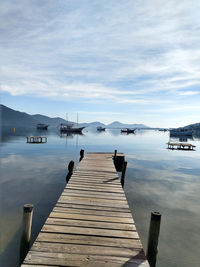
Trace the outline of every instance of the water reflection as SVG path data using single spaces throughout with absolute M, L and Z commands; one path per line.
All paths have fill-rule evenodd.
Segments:
M 60 135 L 61 138 L 74 138 L 76 136 L 84 136 L 84 134 L 82 133 L 65 133 L 61 132 Z
M 128 163 L 125 185 L 125 190 L 130 207 L 133 212 L 135 221 L 144 246 L 146 247 L 150 215 L 151 210 L 159 210 L 162 214 L 161 232 L 157 267 L 174 267 L 199 266 L 198 251 L 200 244 L 199 231 L 200 211 L 199 207 L 200 203 L 200 170 L 199 166 L 200 144 L 198 137 L 188 141 L 196 143 L 196 150 L 192 154 L 187 151 L 172 151 L 166 150 L 166 144 L 169 139 L 169 132 L 138 130 L 135 135 L 121 135 L 120 129 L 109 129 L 100 135 L 95 129 L 86 128 L 83 135 L 64 136 L 60 138 L 59 131 L 53 131 L 49 130 L 44 134 L 48 136 L 48 143 L 34 145 L 26 143 L 26 135 L 36 135 L 37 133 L 35 129 L 20 135 L 18 130 L 14 133 L 4 137 L 1 152 L 2 158 L 1 162 L 0 199 L 1 203 L 0 208 L 1 237 L 0 248 L 1 255 L 0 260 L 0 266 L 11 267 L 15 266 L 18 261 L 19 242 L 22 212 L 22 208 L 25 203 L 33 203 L 35 207 L 33 221 L 33 236 L 32 241 L 35 239 L 45 220 L 58 198 L 64 187 L 68 164 L 70 160 L 74 160 L 77 166 L 80 155 L 80 150 L 84 148 L 85 152 L 100 151 L 110 152 L 116 149 L 120 152 L 124 152 Z M 191 250 L 190 244 L 194 244 Z

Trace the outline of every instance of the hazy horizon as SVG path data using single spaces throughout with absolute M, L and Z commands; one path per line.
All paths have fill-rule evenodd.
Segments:
M 0 53 L 1 57 L 0 76 L 1 103 L 13 109 L 32 114 L 41 114 L 51 117 L 60 117 L 65 119 L 67 112 L 70 120 L 75 120 L 78 112 L 80 122 L 89 122 L 98 121 L 107 124 L 116 120 L 125 123 L 134 123 L 143 124 L 153 127 L 178 127 L 199 122 L 200 100 L 200 78 L 199 74 L 200 64 L 200 29 L 199 24 L 200 2 L 193 0 L 180 1 L 176 0 L 163 1 L 131 0 L 114 1 L 80 0 L 56 1 L 50 0 L 43 2 L 36 0 L 25 1 L 1 0 L 0 5 Z

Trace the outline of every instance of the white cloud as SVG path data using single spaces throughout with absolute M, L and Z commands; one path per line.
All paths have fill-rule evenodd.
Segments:
M 14 96 L 19 95 L 25 95 L 50 98 L 55 100 L 93 102 L 127 105 L 154 105 L 159 109 L 160 103 L 165 102 L 165 110 L 171 110 L 170 101 L 183 110 L 182 99 L 185 96 L 195 97 L 195 102 L 199 96 L 197 88 L 200 84 L 200 50 L 199 46 L 200 38 L 199 18 L 200 14 L 200 2 L 193 0 L 180 1 L 176 0 L 139 0 L 133 1 L 125 0 L 117 2 L 113 0 L 107 1 L 88 0 L 84 1 L 48 1 L 43 3 L 39 1 L 15 1 L 8 0 L 0 2 L 0 28 L 2 32 L 0 42 L 1 46 L 0 55 L 1 59 L 0 76 L 1 90 Z
M 191 96 L 200 94 L 200 92 L 194 91 L 184 91 L 186 92 L 181 92 L 178 94 L 185 96 Z

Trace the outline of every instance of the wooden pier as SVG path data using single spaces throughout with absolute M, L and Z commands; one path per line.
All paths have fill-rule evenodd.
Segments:
M 168 149 L 170 149 L 175 150 L 173 149 L 180 150 L 187 150 L 194 151 L 194 148 L 197 146 L 187 143 L 177 143 L 169 142 L 167 143 L 168 145 Z
M 130 266 L 139 267 L 148 267 L 149 265 L 146 259 L 141 242 L 136 229 L 135 224 L 117 173 L 113 163 L 113 153 L 88 153 L 79 164 L 45 223 L 27 256 L 21 266 L 24 267 L 53 267 L 67 266 L 106 267 Z
M 27 143 L 46 143 L 47 141 L 47 137 L 37 136 L 27 136 Z

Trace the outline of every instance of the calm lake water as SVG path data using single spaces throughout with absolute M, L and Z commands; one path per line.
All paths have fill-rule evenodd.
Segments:
M 19 245 L 23 205 L 27 203 L 34 203 L 34 209 L 32 236 L 32 242 L 36 238 L 48 215 L 55 204 L 65 185 L 65 178 L 69 161 L 74 160 L 77 166 L 79 157 L 79 152 L 82 148 L 87 152 L 110 152 L 116 149 L 120 152 L 124 152 L 128 162 L 125 185 L 125 192 L 135 220 L 136 226 L 146 251 L 150 214 L 152 210 L 160 211 L 162 217 L 157 267 L 199 267 L 200 230 L 200 139 L 187 140 L 196 146 L 196 151 L 178 151 L 166 149 L 169 138 L 169 133 L 149 130 L 137 130 L 135 134 L 121 135 L 119 130 L 108 130 L 98 134 L 95 129 L 85 129 L 83 135 L 62 137 L 56 132 L 41 133 L 48 136 L 48 142 L 44 144 L 27 144 L 25 136 L 20 136 L 17 130 L 15 134 L 3 138 L 1 145 L 1 156 L 0 203 L 0 267 L 18 267 L 19 255 Z

